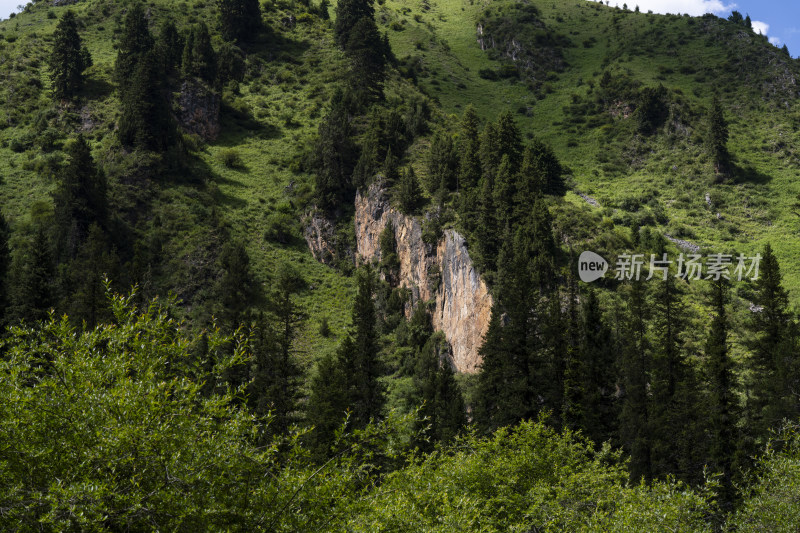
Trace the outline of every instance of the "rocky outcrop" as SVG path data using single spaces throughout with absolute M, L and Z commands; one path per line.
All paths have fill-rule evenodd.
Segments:
M 391 206 L 386 193 L 379 184 L 373 184 L 365 194 L 359 192 L 356 197 L 355 225 L 357 252 L 362 260 L 380 259 L 379 236 L 390 220 L 394 226 L 399 263 L 399 285 L 411 289 L 411 301 L 407 308 L 409 314 L 418 301 L 433 301 L 432 321 L 435 329 L 443 332 L 452 348 L 452 364 L 458 372 L 476 373 L 480 362 L 478 351 L 489 324 L 492 302 L 488 288 L 475 269 L 470 258 L 464 237 L 449 228 L 435 246 L 427 243 L 422 238 L 422 225 L 417 219 L 404 215 Z
M 304 228 L 304 237 L 313 256 L 317 261 L 327 265 L 332 265 L 335 260 L 335 228 L 333 223 L 326 217 L 318 211 L 314 211 L 307 216 L 307 221 Z
M 190 133 L 194 133 L 206 141 L 214 141 L 220 133 L 220 112 L 221 100 L 219 95 L 197 80 L 185 80 L 182 85 L 178 101 L 179 108 L 178 121 L 183 129 Z

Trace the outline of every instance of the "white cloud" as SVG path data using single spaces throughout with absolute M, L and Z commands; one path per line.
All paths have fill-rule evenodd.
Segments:
M 779 46 L 782 42 L 780 38 L 776 37 L 771 37 L 769 40 L 771 44 L 772 44 L 775 46 Z
M 693 16 L 698 16 L 708 13 L 721 14 L 736 8 L 736 3 L 726 3 L 722 0 L 625 0 L 629 8 L 633 10 L 637 4 L 642 12 L 646 12 L 651 10 L 657 13 L 665 13 L 682 14 L 687 13 Z M 614 0 L 610 5 L 617 3 L 622 4 L 619 0 Z
M 754 32 L 764 35 L 767 35 L 769 30 L 769 24 L 760 21 L 752 20 L 752 27 Z

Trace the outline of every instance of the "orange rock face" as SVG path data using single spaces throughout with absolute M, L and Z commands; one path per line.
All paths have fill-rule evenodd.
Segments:
M 489 324 L 492 300 L 487 287 L 472 264 L 464 238 L 451 228 L 446 231 L 435 247 L 424 242 L 422 238 L 422 226 L 415 218 L 404 215 L 391 206 L 384 190 L 377 184 L 373 184 L 365 194 L 359 192 L 356 197 L 355 229 L 358 255 L 363 260 L 380 259 L 379 236 L 390 220 L 394 227 L 400 268 L 398 285 L 411 289 L 411 302 L 405 310 L 408 315 L 418 301 L 433 301 L 432 322 L 435 329 L 443 332 L 452 348 L 452 364 L 458 372 L 475 373 L 480 365 L 479 349 Z

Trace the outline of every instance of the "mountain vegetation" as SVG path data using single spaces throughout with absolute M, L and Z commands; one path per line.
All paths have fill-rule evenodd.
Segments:
M 0 26 L 0 263 L 0 530 L 382 531 L 794 531 L 800 511 L 795 492 L 800 479 L 800 362 L 797 178 L 800 174 L 800 63 L 753 31 L 749 17 L 658 15 L 592 1 L 341 0 L 337 3 L 240 0 L 37 0 Z M 444 235 L 457 231 L 492 298 L 477 374 L 457 373 L 450 341 L 435 325 L 435 307 L 404 279 L 409 228 L 391 220 L 376 233 L 377 259 L 357 257 L 356 194 L 380 189 L 398 220 L 418 220 L 424 254 L 435 255 Z M 611 272 L 591 285 L 577 280 L 579 254 L 587 249 L 611 261 Z M 637 279 L 613 260 L 641 257 Z M 423 273 L 437 291 L 445 278 L 438 266 Z M 324 233 L 325 257 L 311 255 L 316 231 Z M 705 276 L 689 273 L 702 256 Z M 759 254 L 758 271 L 744 264 Z

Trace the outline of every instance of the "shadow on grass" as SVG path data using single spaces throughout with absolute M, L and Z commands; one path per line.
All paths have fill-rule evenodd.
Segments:
M 771 176 L 760 171 L 748 162 L 743 162 L 739 164 L 734 163 L 732 166 L 732 170 L 731 174 L 734 183 L 768 184 L 772 180 Z
M 266 124 L 257 120 L 250 112 L 237 108 L 235 108 L 223 103 L 221 111 L 220 121 L 222 133 L 214 144 L 218 146 L 230 147 L 240 145 L 247 139 L 253 137 L 266 140 L 280 138 L 283 134 L 280 128 L 271 124 Z
M 114 89 L 113 85 L 104 79 L 88 78 L 85 82 L 82 93 L 88 101 L 102 100 L 110 96 Z

